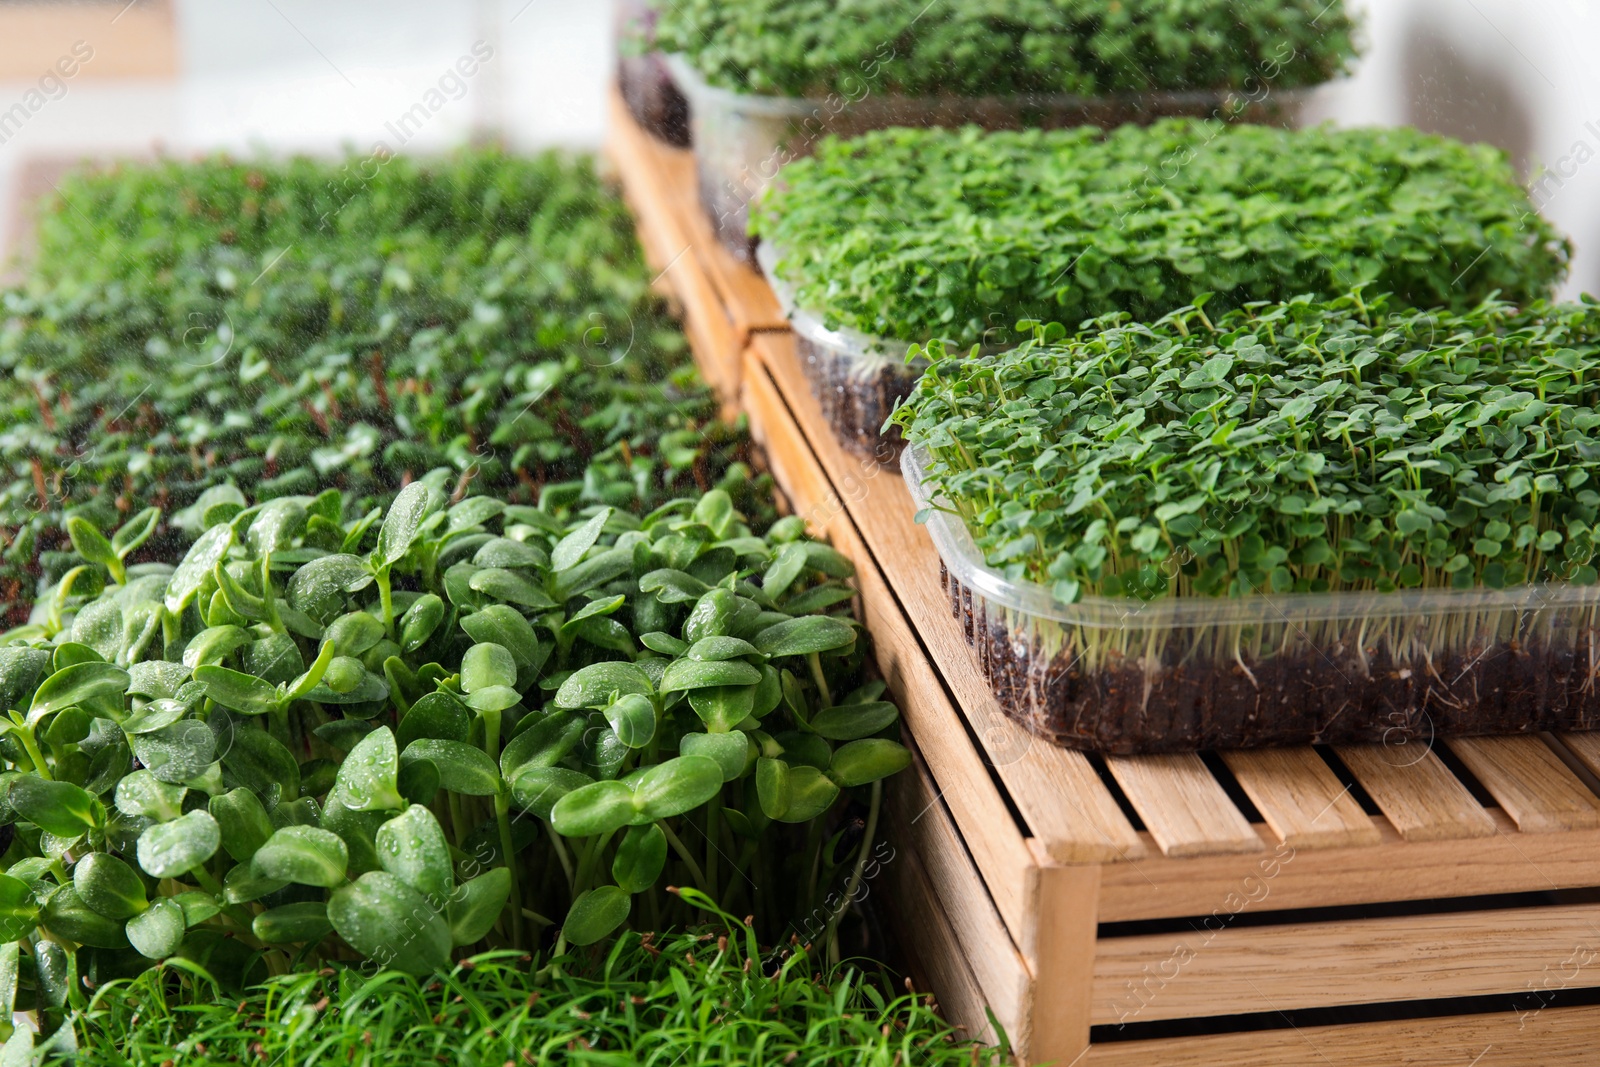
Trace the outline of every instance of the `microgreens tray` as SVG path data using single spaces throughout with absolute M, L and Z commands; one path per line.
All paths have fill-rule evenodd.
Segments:
M 617 43 L 617 87 L 630 113 L 641 126 L 657 138 L 676 147 L 689 147 L 688 105 L 654 43 L 657 14 L 646 0 L 621 0 L 616 6 L 614 30 Z
M 1262 91 L 1256 100 L 1223 90 L 1128 93 L 1100 98 L 1051 93 L 1029 93 L 1010 96 L 944 96 L 912 97 L 864 92 L 860 97 L 831 96 L 814 98 L 762 96 L 713 86 L 680 54 L 665 57 L 673 79 L 688 100 L 700 198 L 721 243 L 745 262 L 753 261 L 753 242 L 749 236 L 749 211 L 784 164 L 808 155 L 825 135 L 849 137 L 890 127 L 949 127 L 973 124 L 986 129 L 1053 128 L 1087 125 L 1109 128 L 1129 122 L 1147 123 L 1164 116 L 1209 116 L 1277 122 L 1295 115 L 1304 94 L 1293 90 Z
M 905 442 L 897 426 L 885 428 L 886 420 L 926 367 L 924 358 L 908 362 L 903 354 L 908 347 L 905 342 L 866 334 L 846 327 L 829 328 L 819 316 L 797 306 L 792 290 L 776 271 L 782 254 L 769 242 L 762 242 L 756 249 L 757 261 L 787 316 L 795 336 L 797 353 L 825 416 L 840 442 L 853 452 L 886 464 L 896 461 Z
M 1258 304 L 1213 318 L 1192 306 L 1148 325 L 1111 315 L 1070 336 L 1060 325 L 1037 325 L 1034 339 L 1002 354 L 944 357 L 935 341 L 932 363 L 893 418 L 911 441 L 903 466 L 944 560 L 952 598 L 1001 703 L 1035 730 L 1080 747 L 1122 752 L 1592 728 L 1599 713 L 1596 547 L 1600 509 L 1596 371 L 1600 366 L 1600 309 L 1593 302 L 1519 307 L 1491 300 L 1467 313 L 1404 311 L 1354 293 L 1337 300 Z
M 654 0 L 660 12 L 658 35 L 664 50 L 683 52 L 710 84 L 757 94 L 794 97 L 854 96 L 862 88 L 899 96 L 1014 94 L 1043 91 L 1101 97 L 1121 92 L 1211 89 L 1270 82 L 1285 88 L 1315 85 L 1341 73 L 1354 55 L 1354 23 L 1338 0 L 1143 0 L 942 0 L 938 3 L 906 3 L 902 0 L 757 0 Z
M 1214 307 L 1314 293 L 1329 299 L 1363 283 L 1410 306 L 1470 309 L 1494 293 L 1517 303 L 1547 296 L 1566 271 L 1570 246 L 1534 209 L 1502 152 L 1408 129 L 1278 129 L 1171 119 L 1148 127 L 1007 132 L 893 129 L 821 144 L 813 157 L 789 166 L 752 215 L 753 230 L 785 251 L 783 270 L 800 303 L 829 323 L 914 343 L 941 336 L 965 345 L 1023 318 L 1076 324 L 1115 310 L 1148 322 L 1212 292 Z
M 913 445 L 900 458 L 905 481 L 941 561 L 941 579 L 957 618 L 1003 711 L 1032 731 L 1067 747 L 1120 755 L 1312 743 L 1431 741 L 1435 736 L 1593 729 L 1600 721 L 1600 695 L 1594 692 L 1589 646 L 1600 634 L 1600 587 L 1546 582 L 1500 589 L 1264 594 L 1246 597 L 1176 597 L 1157 600 L 1093 596 L 1063 603 L 1045 584 L 1008 578 L 987 563 L 963 522 L 929 495 L 923 479 L 930 458 Z M 1483 692 L 1493 698 L 1452 706 L 1453 694 Z

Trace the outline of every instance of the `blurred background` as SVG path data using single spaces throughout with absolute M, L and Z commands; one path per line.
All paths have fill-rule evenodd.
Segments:
M 392 151 L 432 153 L 469 140 L 501 138 L 513 148 L 601 146 L 613 66 L 612 13 L 608 0 L 334 0 L 0 0 L 0 245 L 9 255 L 26 242 L 26 204 L 76 159 L 197 153 L 212 150 L 367 154 L 380 142 Z M 1563 296 L 1600 289 L 1600 14 L 1595 0 L 1348 0 L 1364 16 L 1366 49 L 1354 76 L 1314 93 L 1305 119 L 1350 125 L 1406 123 L 1508 150 L 1546 216 L 1573 239 L 1578 253 Z

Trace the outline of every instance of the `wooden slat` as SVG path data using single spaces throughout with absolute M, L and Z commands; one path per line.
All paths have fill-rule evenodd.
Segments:
M 1600 800 L 1539 737 L 1458 738 L 1447 741 L 1451 749 L 1525 833 L 1600 828 Z
M 776 388 L 764 371 L 754 367 L 744 378 L 744 397 L 754 439 L 765 446 L 766 459 L 795 512 L 805 516 L 809 525 L 855 562 L 864 619 L 873 636 L 873 651 L 879 666 L 962 834 L 989 887 L 994 903 L 1015 937 L 1024 928 L 1023 877 L 1034 861 L 1010 812 L 949 701 L 940 680 L 845 511 L 802 438 L 793 432 L 793 421 Z
M 737 334 L 741 350 L 755 330 L 788 330 L 788 322 L 775 294 L 756 269 L 738 260 L 721 244 L 700 202 L 693 152 L 665 144 L 633 124 L 624 106 L 621 113 L 628 118 L 632 132 L 646 148 L 652 165 L 653 184 L 661 191 L 687 242 L 721 301 Z M 621 106 L 620 94 L 613 94 L 613 107 Z
M 1414 841 L 1456 839 L 1489 836 L 1495 832 L 1493 820 L 1473 796 L 1432 751 L 1415 746 L 1353 745 L 1337 747 L 1337 754 L 1405 840 Z
M 753 332 L 771 330 L 786 331 L 790 326 L 772 289 L 754 268 L 737 260 L 715 237 L 703 214 L 698 213 L 694 216 L 701 224 L 694 245 L 695 253 L 727 308 L 735 328 L 746 345 Z
M 968 663 L 957 661 L 947 679 L 967 709 L 980 708 L 978 722 L 987 722 L 991 728 L 979 734 L 1008 791 L 1048 856 L 1058 863 L 1095 863 L 1143 856 L 1145 846 L 1087 758 L 1081 752 L 1060 748 L 1026 733 L 996 710 L 984 716 L 981 699 L 994 703 L 977 672 L 968 649 Z
M 1560 735 L 1560 741 L 1590 773 L 1600 776 L 1600 733 L 1570 733 Z
M 661 275 L 688 246 L 688 240 L 676 216 L 661 200 L 661 190 L 642 177 L 650 172 L 649 158 L 635 131 L 625 126 L 620 133 L 610 138 L 606 145 L 606 156 L 621 179 L 624 199 L 635 219 L 635 226 L 648 266 Z M 617 104 L 613 101 L 612 123 L 619 124 L 621 120 L 616 113 Z
M 636 227 L 650 265 L 656 272 L 665 271 L 673 260 L 689 246 L 690 240 L 666 189 L 655 177 L 658 170 L 651 137 L 637 126 L 616 92 L 610 97 L 608 119 L 610 132 L 606 144 L 606 155 L 622 181 L 623 194 L 635 219 Z
M 702 374 L 725 405 L 724 416 L 731 416 L 737 403 L 744 337 L 730 318 L 730 312 L 693 250 L 702 238 L 694 229 L 692 212 L 685 210 L 678 185 L 662 180 L 661 155 L 676 151 L 655 141 L 635 124 L 616 90 L 610 100 L 610 135 L 607 142 L 608 155 L 622 179 L 624 196 L 638 222 L 638 229 L 649 260 L 677 295 L 682 311 L 683 328 Z
M 1078 1065 L 1060 1064 L 1056 1067 L 1296 1067 L 1543 1067 L 1565 1063 L 1581 1064 L 1593 1061 L 1595 1034 L 1600 1031 L 1600 1007 L 1581 1006 L 1529 1012 L 1503 1011 L 1487 1014 L 1309 1027 L 1096 1044 Z
M 912 522 L 915 511 L 901 478 L 872 462 L 846 455 L 826 423 L 797 360 L 791 335 L 759 334 L 752 340 L 751 355 L 767 370 L 872 555 L 892 583 L 894 593 L 927 650 L 922 655 L 940 666 L 943 678 L 1028 827 L 1054 860 L 1065 863 L 1099 862 L 1141 856 L 1144 844 L 1082 753 L 1058 748 L 1029 734 L 1004 714 L 983 677 L 940 586 L 938 556 L 927 535 Z M 935 776 L 942 786 L 949 784 L 936 766 Z M 984 869 L 991 888 L 997 874 Z
M 1540 990 L 1547 976 L 1555 986 L 1576 989 L 1600 985 L 1595 949 L 1573 948 L 1598 942 L 1600 904 L 1584 904 L 1265 926 L 1203 928 L 1188 932 L 1101 939 L 1094 964 L 1093 1022 L 1098 1025 L 1482 995 Z
M 1265 845 L 1197 754 L 1108 758 L 1106 764 L 1164 854 L 1170 856 L 1187 856 L 1262 851 Z
M 1028 872 L 1033 925 L 1022 949 L 1032 963 L 1035 980 L 1029 1017 L 1031 1024 L 1017 1050 L 1025 1062 L 1068 1065 L 1080 1059 L 1089 1046 L 1092 1008 L 1092 974 L 1097 945 L 1098 917 L 1094 908 L 1102 865 L 1051 865 L 1038 840 L 1032 841 L 1040 862 Z
M 1464 840 L 1405 842 L 1386 820 L 1377 820 L 1381 845 L 1319 850 L 1301 849 L 1279 842 L 1264 825 L 1256 828 L 1272 851 L 1266 856 L 1218 856 L 1171 858 L 1155 854 L 1139 861 L 1102 867 L 1100 921 L 1113 922 L 1353 905 L 1600 886 L 1600 831 L 1575 831 L 1558 834 L 1521 834 L 1506 813 L 1491 809 L 1497 833 L 1492 837 Z
M 1376 827 L 1321 757 L 1309 747 L 1224 752 L 1222 757 L 1251 800 L 1281 840 L 1297 849 L 1376 845 L 1381 838 Z
M 1022 1026 L 1025 1008 L 1032 1005 L 1032 977 L 945 809 L 920 755 L 909 738 L 915 756 L 912 768 L 888 781 L 886 811 L 893 854 L 881 860 L 885 868 L 909 854 L 916 855 L 935 897 L 940 900 L 961 954 L 967 961 L 985 999 L 1015 1041 Z M 903 905 L 898 901 L 889 904 L 891 910 Z
M 624 194 L 634 212 L 650 261 L 671 285 L 683 307 L 685 329 L 708 381 L 726 402 L 737 402 L 745 347 L 753 331 L 786 329 L 788 324 L 776 297 L 756 270 L 740 262 L 719 243 L 699 203 L 692 152 L 664 144 L 636 125 L 616 91 L 611 94 L 607 150 L 623 182 Z

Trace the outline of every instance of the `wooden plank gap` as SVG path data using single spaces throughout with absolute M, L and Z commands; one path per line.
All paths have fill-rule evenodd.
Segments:
M 1100 939 L 1094 963 L 1094 1025 L 1154 1021 L 1209 1016 L 1224 1002 L 1235 1012 L 1272 1011 L 1522 993 L 1574 953 L 1574 945 L 1594 944 L 1600 924 L 1600 903 L 1268 925 L 1243 926 Z M 1600 986 L 1600 968 L 1578 966 L 1569 988 Z
M 1294 848 L 1326 848 L 1377 845 L 1381 839 L 1376 826 L 1318 753 L 1310 747 L 1229 751 L 1220 755 L 1278 838 Z
M 1450 748 L 1525 833 L 1535 833 L 1600 828 L 1600 798 L 1590 791 L 1540 737 L 1532 736 L 1454 738 L 1446 741 Z
M 1265 847 L 1259 836 L 1197 754 L 1151 756 L 1107 756 L 1104 762 L 1165 856 L 1187 856 L 1261 851 Z
M 1494 822 L 1470 792 L 1432 751 L 1420 745 L 1392 746 L 1378 744 L 1336 746 L 1338 756 L 1406 841 L 1461 839 L 1491 836 L 1495 831 Z

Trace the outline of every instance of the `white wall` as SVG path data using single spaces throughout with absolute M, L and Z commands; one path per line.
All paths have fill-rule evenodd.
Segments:
M 1510 152 L 1523 178 L 1532 180 L 1535 200 L 1550 220 L 1574 242 L 1576 253 L 1564 297 L 1587 291 L 1600 293 L 1600 140 L 1600 5 L 1591 0 L 1359 0 L 1353 5 L 1364 9 L 1368 47 L 1354 77 L 1317 92 L 1309 115 L 1347 125 L 1407 123 L 1470 140 L 1496 144 Z

